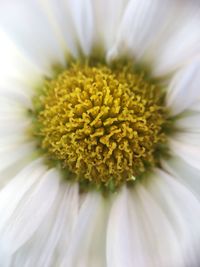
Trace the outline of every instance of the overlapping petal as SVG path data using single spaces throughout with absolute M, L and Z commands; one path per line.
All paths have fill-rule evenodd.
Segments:
M 200 179 L 199 175 L 200 163 L 200 116 L 199 112 L 200 94 L 200 64 L 199 60 L 200 50 L 200 35 L 199 4 L 168 0 L 112 0 L 108 1 L 90 0 L 83 1 L 57 0 L 18 0 L 3 2 L 0 12 L 0 39 L 1 43 L 0 58 L 0 94 L 1 98 L 0 113 L 0 266 L 41 267 L 59 266 L 76 267 L 172 267 L 199 266 L 200 230 L 199 226 L 200 208 Z M 162 160 L 162 167 L 165 171 L 155 170 L 151 176 L 135 185 L 135 189 L 123 187 L 120 192 L 106 198 L 96 192 L 81 194 L 77 184 L 60 182 L 60 174 L 54 169 L 48 170 L 42 159 L 34 160 L 35 143 L 31 142 L 26 131 L 31 122 L 26 113 L 31 106 L 31 98 L 37 85 L 42 81 L 44 75 L 51 76 L 54 64 L 66 66 L 69 54 L 78 59 L 82 55 L 89 56 L 95 47 L 103 51 L 105 57 L 110 60 L 127 55 L 137 63 L 151 64 L 153 77 L 159 78 L 164 77 L 172 78 L 170 85 L 165 81 L 167 88 L 166 103 L 171 112 L 170 116 L 180 115 L 174 123 L 179 132 L 168 140 L 171 158 Z

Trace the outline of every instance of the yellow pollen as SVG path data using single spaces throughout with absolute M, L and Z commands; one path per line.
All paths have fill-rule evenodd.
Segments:
M 63 168 L 73 173 L 77 181 L 85 182 L 99 187 L 101 186 L 117 188 L 124 183 L 136 180 L 140 175 L 144 173 L 149 166 L 153 166 L 158 162 L 155 155 L 157 147 L 165 142 L 165 135 L 162 130 L 163 125 L 165 121 L 165 110 L 162 105 L 163 103 L 162 93 L 159 87 L 151 82 L 146 80 L 143 74 L 134 73 L 130 65 L 125 65 L 117 64 L 112 67 L 101 64 L 94 66 L 87 64 L 76 64 L 74 63 L 55 78 L 46 82 L 41 94 L 35 98 L 36 108 L 37 131 L 34 132 L 39 138 L 41 147 L 49 157 L 56 161 L 60 161 Z

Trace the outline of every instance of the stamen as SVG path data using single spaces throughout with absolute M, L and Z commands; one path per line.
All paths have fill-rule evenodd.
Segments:
M 162 129 L 165 119 L 165 110 L 163 106 L 163 94 L 159 87 L 151 82 L 146 80 L 144 74 L 140 74 L 134 73 L 130 65 L 125 65 L 117 64 L 112 68 L 102 64 L 91 66 L 88 64 L 78 64 L 73 64 L 54 79 L 47 81 L 40 96 L 36 96 L 35 106 L 36 106 L 37 131 L 35 134 L 40 142 L 42 148 L 48 156 L 57 161 L 61 162 L 64 169 L 68 170 L 76 176 L 76 180 L 88 182 L 98 187 L 101 186 L 109 188 L 111 184 L 115 189 L 123 184 L 136 179 L 147 170 L 148 166 L 154 166 L 157 162 L 155 154 L 158 146 L 166 142 L 166 137 Z

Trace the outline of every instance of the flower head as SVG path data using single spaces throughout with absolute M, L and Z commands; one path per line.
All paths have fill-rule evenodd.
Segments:
M 199 123 L 200 85 L 200 18 L 200 7 L 198 3 L 185 1 L 183 6 L 179 0 L 148 0 L 70 1 L 66 0 L 30 1 L 19 0 L 2 3 L 0 14 L 0 37 L 1 41 L 0 58 L 0 97 L 1 101 L 0 112 L 0 266 L 21 267 L 29 266 L 88 267 L 139 267 L 195 267 L 199 265 L 200 228 L 198 223 L 200 215 L 199 189 L 200 147 Z

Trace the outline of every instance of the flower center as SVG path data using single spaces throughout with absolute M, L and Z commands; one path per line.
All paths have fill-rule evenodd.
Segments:
M 92 66 L 86 63 L 82 64 L 74 63 L 61 73 L 54 79 L 47 81 L 40 95 L 35 97 L 35 103 L 36 127 L 35 133 L 39 138 L 42 150 L 52 159 L 61 163 L 62 168 L 67 170 L 81 183 L 89 184 L 110 189 L 115 189 L 124 183 L 135 180 L 145 172 L 148 168 L 157 164 L 156 152 L 160 145 L 164 144 L 166 140 L 166 136 L 162 129 L 165 121 L 165 110 L 163 106 L 163 92 L 158 86 L 146 79 L 144 74 L 134 72 L 130 65 L 115 64 L 115 66 L 109 67 L 103 64 L 99 64 Z

